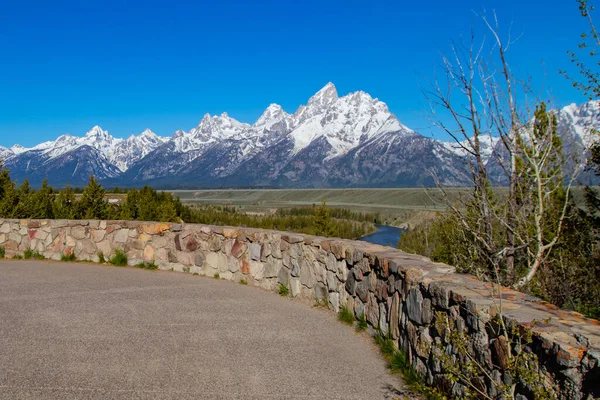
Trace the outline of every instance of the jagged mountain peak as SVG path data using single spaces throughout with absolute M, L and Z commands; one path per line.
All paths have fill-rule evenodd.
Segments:
M 338 96 L 337 89 L 333 83 L 329 82 L 321 89 L 309 99 L 308 104 L 309 106 L 313 106 L 326 107 L 330 105 L 337 100 Z
M 254 127 L 260 130 L 269 130 L 275 125 L 287 119 L 289 119 L 292 117 L 286 113 L 280 105 L 273 103 L 268 106 L 260 117 L 256 121 L 253 126 Z
M 586 116 L 595 115 L 600 112 L 600 100 L 590 100 L 580 105 L 572 103 L 562 108 L 560 112 L 578 116 Z
M 141 136 L 150 136 L 154 137 L 157 136 L 150 128 L 146 128 L 140 135 Z
M 175 131 L 172 137 L 172 139 L 176 139 L 182 137 L 186 134 L 183 130 L 180 129 Z
M 559 130 L 562 126 L 562 132 L 559 132 L 559 135 L 568 142 L 574 141 L 581 141 L 586 148 L 598 140 L 598 136 L 596 132 L 600 131 L 600 100 L 591 100 L 579 105 L 573 103 L 561 109 L 557 112 L 557 117 L 559 124 Z
M 82 137 L 67 134 L 29 149 L 16 145 L 9 149 L 0 148 L 0 157 L 17 178 L 32 177 L 39 180 L 60 174 L 67 179 L 87 179 L 90 172 L 102 178 L 112 179 L 111 184 L 125 185 L 149 183 L 159 185 L 273 185 L 286 187 L 345 186 L 405 186 L 431 184 L 430 170 L 447 183 L 459 185 L 468 181 L 464 172 L 464 156 L 454 145 L 424 137 L 404 126 L 389 110 L 385 103 L 363 91 L 352 92 L 340 97 L 335 86 L 329 82 L 292 115 L 286 113 L 280 105 L 271 103 L 253 125 L 237 121 L 225 112 L 215 115 L 205 114 L 197 126 L 187 132 L 178 129 L 171 137 L 161 137 L 149 129 L 125 139 L 115 138 L 99 126 L 95 126 Z M 578 105 L 571 105 L 556 111 L 559 122 L 559 136 L 572 138 L 578 146 L 572 148 L 584 154 L 586 143 L 581 138 L 600 128 L 600 100 Z M 490 136 L 484 140 L 486 157 L 493 153 L 497 141 Z M 86 183 L 70 180 L 74 184 Z
M 189 132 L 191 136 L 204 142 L 214 140 L 239 137 L 242 131 L 251 126 L 248 124 L 242 123 L 231 117 L 224 111 L 220 116 L 211 116 L 207 113 L 200 122 L 198 126 Z
M 309 99 L 306 106 L 302 105 L 300 106 L 294 115 L 295 125 L 298 125 L 311 118 L 324 112 L 333 104 L 338 100 L 337 88 L 330 82 L 321 89 Z
M 29 149 L 19 144 L 15 144 L 9 148 L 10 151 L 15 154 L 19 154 L 28 151 Z
M 353 92 L 339 98 L 335 86 L 329 84 L 309 100 L 309 104 L 305 107 L 301 107 L 295 116 L 294 129 L 291 135 L 294 141 L 294 153 L 298 153 L 319 138 L 324 139 L 329 145 L 331 149 L 326 155 L 326 159 L 343 155 L 361 143 L 383 133 L 392 132 L 399 134 L 413 133 L 412 131 L 401 124 L 395 116 L 389 112 L 386 104 L 362 91 Z
M 90 129 L 85 135 L 85 137 L 106 137 L 110 136 L 109 132 L 102 129 L 99 125 L 96 125 Z

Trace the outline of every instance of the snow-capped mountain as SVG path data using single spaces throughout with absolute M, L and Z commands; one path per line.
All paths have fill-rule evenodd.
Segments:
M 0 156 L 15 178 L 27 178 L 35 185 L 47 177 L 51 183 L 83 185 L 92 173 L 109 185 L 136 186 L 147 184 L 169 187 L 262 186 L 301 187 L 384 186 L 433 185 L 434 178 L 446 184 L 459 185 L 469 182 L 464 160 L 465 154 L 458 144 L 440 141 L 422 136 L 402 124 L 388 109 L 385 103 L 361 91 L 339 96 L 334 85 L 329 83 L 291 114 L 276 104 L 271 104 L 253 124 L 237 121 L 225 112 L 219 115 L 204 115 L 197 126 L 187 132 L 178 129 L 172 137 L 160 137 L 148 129 L 136 136 L 132 135 L 126 139 L 115 138 L 96 125 L 82 137 L 66 135 L 30 148 L 15 145 L 9 149 L 0 148 Z M 571 150 L 581 152 L 594 140 L 590 128 L 600 129 L 600 102 L 590 102 L 580 106 L 572 105 L 558 111 L 559 132 Z M 500 145 L 495 137 L 483 135 L 480 139 L 484 157 L 490 162 Z
M 131 134 L 126 140 L 118 140 L 108 149 L 102 154 L 106 154 L 110 162 L 122 171 L 126 171 L 131 165 L 145 157 L 149 153 L 169 140 L 167 137 L 161 137 L 157 135 L 149 129 L 147 129 L 137 136 Z
M 14 154 L 10 149 L 0 146 L 0 160 L 5 160 L 10 157 L 14 155 Z
M 489 161 L 498 145 L 499 137 L 495 137 L 490 135 L 479 135 L 479 141 L 480 151 L 482 156 L 483 162 L 486 163 Z M 464 148 L 468 149 L 472 148 L 468 140 L 465 139 L 459 143 L 453 142 L 441 142 L 442 145 L 448 150 L 459 156 L 464 156 L 466 152 Z
M 51 182 L 62 184 L 66 183 L 79 184 L 88 180 L 90 173 L 101 179 L 116 178 L 131 165 L 162 144 L 169 139 L 159 137 L 148 129 L 137 136 L 133 135 L 126 139 L 115 138 L 98 126 L 95 126 L 82 137 L 78 137 L 67 134 L 62 135 L 55 140 L 41 143 L 31 148 L 15 145 L 8 149 L 6 154 L 0 154 L 5 161 L 5 165 L 11 170 L 11 175 L 19 179 L 27 178 L 36 185 L 46 178 Z
M 312 97 L 293 114 L 288 114 L 277 104 L 270 104 L 253 125 L 241 123 L 224 114 L 217 116 L 205 115 L 197 127 L 188 132 L 177 131 L 171 141 L 160 147 L 139 162 L 132 165 L 122 177 L 127 182 L 160 181 L 168 176 L 183 184 L 209 185 L 242 185 L 329 186 L 328 177 L 333 165 L 338 165 L 342 172 L 346 170 L 338 162 L 343 156 L 379 137 L 378 146 L 385 146 L 384 137 L 389 141 L 394 141 L 401 137 L 410 137 L 414 140 L 428 140 L 401 124 L 384 103 L 363 92 L 356 92 L 342 97 L 338 96 L 335 86 L 329 83 Z M 397 178 L 387 174 L 375 177 L 375 182 L 369 182 L 367 175 L 352 171 L 357 180 L 348 184 L 396 184 Z M 359 152 L 355 158 L 359 161 L 362 156 Z M 421 169 L 418 174 L 425 174 L 426 170 Z

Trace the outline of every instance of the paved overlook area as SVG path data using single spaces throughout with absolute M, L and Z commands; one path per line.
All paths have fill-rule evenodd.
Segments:
M 0 267 L 0 399 L 270 399 L 279 398 L 302 399 L 376 399 L 408 396 L 398 378 L 388 374 L 384 363 L 371 339 L 336 321 L 333 313 L 305 305 L 256 288 L 210 278 L 165 271 L 150 271 L 92 264 L 43 261 L 14 261 L 2 260 Z

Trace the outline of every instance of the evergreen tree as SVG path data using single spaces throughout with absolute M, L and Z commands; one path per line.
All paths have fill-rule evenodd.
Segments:
M 31 218 L 33 214 L 33 198 L 28 180 L 26 178 L 19 188 L 17 192 L 17 199 L 16 206 L 14 210 L 13 218 Z
M 0 217 L 7 218 L 13 218 L 15 213 L 15 208 L 18 203 L 18 197 L 17 193 L 15 189 L 15 183 L 11 179 L 9 170 L 5 169 L 0 163 Z
M 152 188 L 148 186 L 144 186 L 138 193 L 139 197 L 138 202 L 138 214 L 137 219 L 144 221 L 150 221 L 157 220 L 157 214 L 156 193 Z
M 79 217 L 85 219 L 108 219 L 108 205 L 105 199 L 105 191 L 102 187 L 91 174 L 88 185 L 84 189 L 80 200 L 78 204 L 79 208 Z
M 174 202 L 170 201 L 164 201 L 159 203 L 159 205 L 157 208 L 157 220 L 164 222 L 176 222 L 179 220 L 177 216 L 177 211 Z
M 77 206 L 74 192 L 72 188 L 68 185 L 63 189 L 61 190 L 53 203 L 53 212 L 54 218 L 59 219 L 73 219 L 77 217 Z
M 314 216 L 315 230 L 315 234 L 321 236 L 330 237 L 335 235 L 334 230 L 329 213 L 329 211 L 326 205 L 326 201 L 323 201 L 321 205 L 317 208 Z
M 137 219 L 138 213 L 138 191 L 134 189 L 128 190 L 127 196 L 125 200 L 121 205 L 120 214 L 119 218 L 123 220 L 133 220 Z
M 54 191 L 51 186 L 48 185 L 47 179 L 44 179 L 41 189 L 35 191 L 31 197 L 32 201 L 32 211 L 31 218 L 38 219 L 50 219 L 54 218 L 53 206 L 54 200 Z

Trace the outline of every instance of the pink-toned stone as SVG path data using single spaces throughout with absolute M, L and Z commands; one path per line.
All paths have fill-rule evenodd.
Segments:
M 197 250 L 199 246 L 198 242 L 195 239 L 193 235 L 190 235 L 187 239 L 186 246 L 185 246 L 187 251 L 193 252 Z
M 148 261 L 153 261 L 155 258 L 155 252 L 152 246 L 148 245 L 146 245 L 144 249 L 144 259 Z
M 74 247 L 76 244 L 77 243 L 75 239 L 71 236 L 67 236 L 65 242 L 66 246 L 70 247 Z
M 5 242 L 4 242 L 3 246 L 6 250 L 10 250 L 14 251 L 18 250 L 19 245 L 20 244 L 13 240 L 9 240 Z
M 243 255 L 246 249 L 246 245 L 242 242 L 241 242 L 236 239 L 233 244 L 233 245 L 231 249 L 231 253 L 234 257 L 239 258 Z
M 245 260 L 243 260 L 241 270 L 242 274 L 248 275 L 250 272 L 250 264 Z

